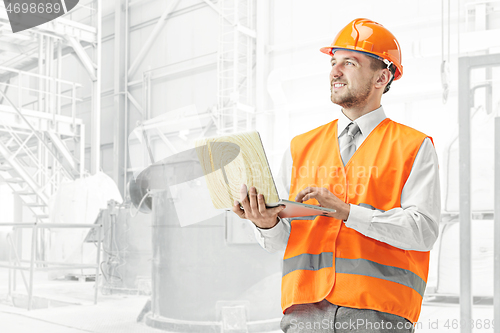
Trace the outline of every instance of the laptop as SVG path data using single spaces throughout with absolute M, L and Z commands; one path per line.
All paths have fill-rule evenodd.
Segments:
M 279 198 L 278 192 L 269 165 L 259 133 L 254 131 L 223 136 L 200 139 L 195 142 L 196 150 L 205 178 L 212 202 L 216 209 L 231 209 L 235 200 L 240 201 L 240 188 L 242 184 L 246 184 L 248 188 L 254 186 L 258 193 L 263 194 L 266 202 L 266 206 L 270 208 L 285 205 L 285 209 L 278 214 L 282 218 L 311 217 L 321 215 L 328 216 L 331 212 L 335 214 L 336 210 Z

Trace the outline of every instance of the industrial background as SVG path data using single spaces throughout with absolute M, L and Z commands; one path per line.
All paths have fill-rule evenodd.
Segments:
M 202 197 L 196 197 L 201 181 L 190 178 L 190 151 L 198 138 L 255 129 L 260 132 L 274 175 L 291 138 L 334 119 L 339 108 L 330 102 L 329 85 L 330 59 L 318 50 L 330 44 L 338 31 L 354 18 L 364 17 L 381 23 L 396 36 L 402 47 L 404 75 L 381 100 L 387 116 L 432 136 L 439 156 L 442 197 L 442 213 L 439 238 L 432 252 L 430 273 L 417 332 L 500 332 L 500 0 L 343 1 L 319 0 L 81 0 L 73 10 L 52 22 L 13 34 L 3 2 L 0 6 L 0 319 L 2 332 L 279 332 L 280 314 L 281 253 L 269 254 L 256 243 L 250 221 L 239 220 L 232 212 L 215 211 Z M 146 192 L 134 182 L 148 166 L 163 160 L 165 186 Z M 475 328 L 460 326 L 460 319 L 472 319 Z

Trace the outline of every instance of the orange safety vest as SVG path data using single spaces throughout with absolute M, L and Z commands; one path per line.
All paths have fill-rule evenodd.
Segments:
M 398 315 L 416 323 L 418 319 L 428 276 L 429 252 L 404 250 L 366 236 L 344 225 L 343 221 L 329 217 L 319 216 L 311 220 L 291 220 L 291 231 L 284 257 L 282 284 L 282 306 L 283 312 L 292 305 L 318 302 L 324 299 L 336 305 L 362 309 L 371 309 Z M 325 187 L 345 202 L 385 211 L 401 206 L 401 193 L 412 168 L 413 162 L 426 135 L 386 118 L 374 129 L 357 150 L 344 168 L 339 150 L 337 127 L 337 120 L 295 137 L 291 143 L 293 163 L 290 193 L 289 199 L 293 201 L 298 193 L 308 186 Z M 316 200 L 312 199 L 305 203 L 318 204 Z

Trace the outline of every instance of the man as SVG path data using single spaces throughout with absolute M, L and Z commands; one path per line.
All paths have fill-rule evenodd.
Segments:
M 356 19 L 340 31 L 330 47 L 322 48 L 322 52 L 331 55 L 330 81 L 332 102 L 343 107 L 338 119 L 294 138 L 285 156 L 282 168 L 288 175 L 284 182 L 290 199 L 336 209 L 329 217 L 319 216 L 302 219 L 282 220 L 277 216 L 283 207 L 265 209 L 265 198 L 251 187 L 247 193 L 246 185 L 242 185 L 241 206 L 236 201 L 233 211 L 241 217 L 251 220 L 257 227 L 259 243 L 271 252 L 286 247 L 283 266 L 282 291 L 282 306 L 284 315 L 281 325 L 283 332 L 413 332 L 413 325 L 418 319 L 428 274 L 429 253 L 437 237 L 440 208 L 440 194 L 437 158 L 431 137 L 386 118 L 381 103 L 382 94 L 388 91 L 393 80 L 398 80 L 403 74 L 399 44 L 393 35 L 380 24 L 366 19 Z

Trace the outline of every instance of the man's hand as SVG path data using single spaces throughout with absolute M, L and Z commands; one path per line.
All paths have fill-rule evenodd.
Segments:
M 242 184 L 240 192 L 240 202 L 236 201 L 234 203 L 232 210 L 235 213 L 241 218 L 251 220 L 258 228 L 267 229 L 274 227 L 278 222 L 278 213 L 282 211 L 286 206 L 282 206 L 270 208 L 266 208 L 264 197 L 262 194 L 257 194 L 255 187 L 251 187 L 247 194 L 247 188 L 245 184 Z M 239 206 L 241 202 L 243 209 Z
M 347 220 L 350 212 L 350 205 L 344 202 L 337 197 L 326 188 L 314 187 L 308 187 L 303 190 L 296 195 L 295 201 L 299 202 L 303 202 L 313 198 L 318 201 L 321 207 L 334 209 L 337 211 L 334 213 L 328 213 L 327 217 L 328 216 L 338 219 L 343 220 Z

